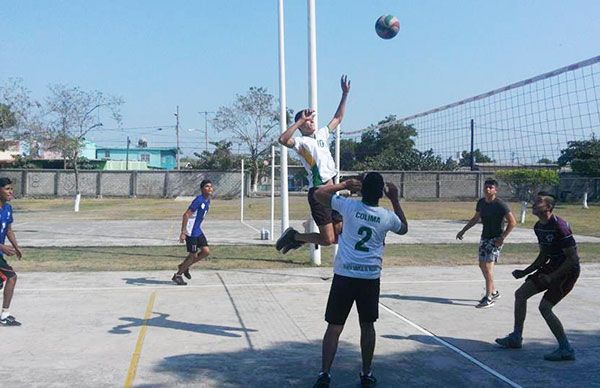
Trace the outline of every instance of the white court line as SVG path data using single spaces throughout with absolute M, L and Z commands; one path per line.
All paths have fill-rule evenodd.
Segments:
M 108 287 L 68 287 L 46 288 L 18 288 L 18 292 L 58 291 L 101 291 L 138 290 L 142 291 L 153 290 L 170 290 L 179 292 L 188 289 L 221 288 L 221 284 L 212 284 L 196 285 L 178 286 L 174 285 L 156 286 L 133 285 Z M 263 287 L 267 286 L 271 287 L 284 286 L 309 286 L 313 285 L 326 286 L 330 286 L 330 279 L 322 281 L 308 282 L 280 283 L 268 283 L 264 282 L 258 283 L 250 283 L 228 284 L 228 287 Z M 448 280 L 430 281 L 403 281 L 381 282 L 382 286 L 386 285 L 409 284 L 436 284 L 459 283 L 478 283 L 482 280 Z M 579 278 L 578 281 L 593 281 L 600 280 L 600 277 L 588 277 L 584 278 Z M 520 282 L 523 280 L 507 280 L 503 281 Z M 504 280 L 495 279 L 496 283 Z
M 414 323 L 398 313 L 394 311 L 380 302 L 379 305 L 385 310 L 403 321 L 414 328 L 427 335 L 439 343 L 460 355 L 492 375 L 515 388 L 522 388 L 520 385 L 514 382 L 493 369 L 484 364 L 460 349 L 438 337 L 426 329 Z

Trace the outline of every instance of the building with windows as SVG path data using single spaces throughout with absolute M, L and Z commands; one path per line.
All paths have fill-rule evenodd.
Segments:
M 127 148 L 105 147 L 97 146 L 96 149 L 95 159 L 99 160 L 114 161 L 120 161 L 124 162 L 128 160 L 131 162 L 127 168 L 131 170 L 135 169 L 144 164 L 138 162 L 145 162 L 149 170 L 150 169 L 171 170 L 176 168 L 176 157 L 177 149 L 165 147 L 135 147 Z M 124 165 L 122 162 L 118 165 Z

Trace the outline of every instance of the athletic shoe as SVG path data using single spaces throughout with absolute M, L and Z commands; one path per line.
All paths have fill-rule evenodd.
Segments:
M 16 321 L 15 317 L 10 315 L 4 319 L 0 319 L 0 325 L 5 326 L 20 326 L 21 324 L 20 322 Z
M 514 333 L 511 333 L 505 337 L 495 339 L 495 342 L 504 348 L 517 349 L 522 347 L 522 338 L 517 337 Z
M 331 377 L 328 373 L 324 372 L 320 372 L 318 378 L 313 386 L 313 388 L 329 388 L 330 385 Z
M 491 299 L 494 300 L 500 299 L 500 294 L 498 290 L 497 290 L 491 294 Z
M 560 348 L 560 347 L 553 352 L 545 355 L 544 359 L 548 361 L 570 361 L 575 360 L 575 353 L 573 349 L 572 348 L 568 349 Z
M 475 307 L 478 308 L 488 308 L 493 306 L 495 302 L 494 301 L 494 300 L 486 296 L 484 297 L 483 297 Z
M 283 247 L 295 241 L 294 236 L 296 232 L 295 228 L 289 227 L 282 234 L 279 238 L 276 243 L 276 250 L 281 251 Z
M 188 268 L 184 273 L 183 271 L 183 275 L 188 279 L 191 279 L 192 278 Z M 181 265 L 180 266 L 179 264 L 178 269 L 181 270 Z
M 281 252 L 282 254 L 286 254 L 288 251 L 297 249 L 303 245 L 304 245 L 304 242 L 298 241 L 293 241 L 282 248 Z
M 175 282 L 176 285 L 187 285 L 187 283 L 183 280 L 182 276 L 175 273 L 172 278 L 172 281 Z
M 375 387 L 377 383 L 377 380 L 371 371 L 370 373 L 366 375 L 361 372 L 360 375 L 361 384 L 361 388 L 368 388 Z

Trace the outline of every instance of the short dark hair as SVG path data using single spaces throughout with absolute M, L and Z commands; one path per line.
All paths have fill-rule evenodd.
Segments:
M 361 192 L 363 199 L 370 203 L 374 203 L 378 201 L 383 196 L 384 182 L 382 175 L 376 172 L 369 172 L 363 176 L 362 183 Z
M 299 121 L 301 117 L 304 110 L 301 110 L 297 112 L 295 116 L 294 121 L 295 122 Z
M 546 191 L 541 191 L 537 193 L 537 196 L 542 198 L 546 204 L 550 205 L 550 210 L 553 210 L 555 206 L 556 202 L 556 197 L 552 194 Z
M 212 181 L 209 179 L 205 179 L 201 181 L 200 186 L 202 188 L 208 184 L 211 184 L 212 186 Z
M 485 180 L 484 185 L 493 185 L 497 188 L 498 187 L 498 183 L 495 179 L 489 178 Z
M 0 177 L 0 187 L 4 187 L 13 183 L 8 177 Z

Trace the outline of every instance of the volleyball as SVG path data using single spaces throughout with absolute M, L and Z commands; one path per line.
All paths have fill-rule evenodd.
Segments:
M 391 15 L 383 15 L 378 18 L 375 25 L 375 29 L 378 36 L 384 39 L 390 39 L 394 37 L 398 34 L 400 27 L 399 20 L 395 16 Z

